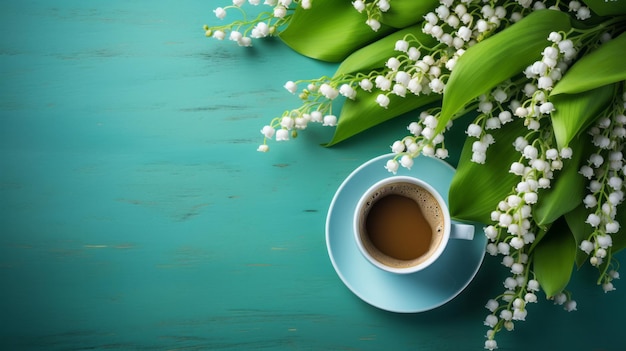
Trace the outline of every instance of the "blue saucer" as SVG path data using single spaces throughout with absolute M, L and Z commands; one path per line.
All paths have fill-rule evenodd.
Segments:
M 423 312 L 441 306 L 461 293 L 476 275 L 485 255 L 486 239 L 481 225 L 477 224 L 474 239 L 470 240 L 451 239 L 439 260 L 429 267 L 419 272 L 404 275 L 388 273 L 374 266 L 363 257 L 353 240 L 352 218 L 354 209 L 360 197 L 372 184 L 391 175 L 384 167 L 393 154 L 387 154 L 375 158 L 365 163 L 352 172 L 339 187 L 329 207 L 326 224 L 326 242 L 329 255 L 336 272 L 347 287 L 362 300 L 378 308 L 392 312 L 409 313 Z M 454 168 L 439 159 L 420 156 L 414 160 L 414 165 L 410 171 L 401 167 L 396 174 L 412 176 L 430 183 L 447 201 L 449 185 L 455 172 Z

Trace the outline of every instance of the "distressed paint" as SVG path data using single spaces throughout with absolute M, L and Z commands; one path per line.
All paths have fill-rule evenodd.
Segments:
M 204 38 L 201 28 L 219 3 L 211 1 L 63 1 L 23 0 L 3 4 L 0 13 L 0 217 L 0 345 L 7 350 L 136 350 L 295 349 L 379 350 L 384 348 L 436 350 L 480 349 L 483 342 L 486 298 L 501 291 L 501 279 L 507 272 L 489 258 L 476 279 L 461 296 L 437 310 L 415 315 L 399 315 L 376 310 L 354 297 L 335 274 L 327 256 L 324 239 L 324 220 L 332 195 L 346 175 L 363 162 L 388 150 L 388 145 L 405 131 L 409 116 L 329 150 L 316 146 L 330 139 L 331 130 L 313 127 L 290 143 L 272 143 L 269 155 L 256 152 L 261 127 L 286 108 L 297 106 L 298 100 L 281 88 L 284 81 L 331 74 L 334 66 L 300 57 L 276 41 L 261 43 L 249 50 Z M 516 332 L 500 335 L 501 349 L 616 349 L 626 309 L 622 287 L 606 296 L 594 284 L 594 271 L 584 270 L 573 283 L 580 311 L 568 314 L 544 300 L 529 309 L 528 323 L 517 323 Z M 600 314 L 611 310 L 613 318 Z

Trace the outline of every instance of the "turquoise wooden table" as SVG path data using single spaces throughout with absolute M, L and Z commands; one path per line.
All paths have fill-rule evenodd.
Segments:
M 333 194 L 348 174 L 362 163 L 389 150 L 388 145 L 402 132 L 410 117 L 399 119 L 329 150 L 318 145 L 331 137 L 332 129 L 311 128 L 294 141 L 270 144 L 272 151 L 266 154 L 255 151 L 261 140 L 260 128 L 286 108 L 295 107 L 298 101 L 281 87 L 288 80 L 332 74 L 334 67 L 298 56 L 278 41 L 266 41 L 248 49 L 203 37 L 202 25 L 213 19 L 214 1 L 60 1 L 26 0 L 2 3 L 0 9 L 0 350 L 218 350 L 222 349 L 349 350 L 480 350 L 484 342 L 484 302 L 502 291 L 501 281 L 507 272 L 496 260 L 487 256 L 476 278 L 460 296 L 441 307 L 424 313 L 400 314 L 383 311 L 361 301 L 340 281 L 328 257 L 325 240 L 325 219 Z M 569 314 L 545 299 L 530 307 L 526 322 L 517 323 L 515 332 L 500 332 L 498 342 L 501 350 L 623 350 L 626 307 L 623 283 L 616 281 L 617 291 L 605 295 L 595 284 L 595 271 L 585 268 L 576 275 L 570 286 L 579 309 Z

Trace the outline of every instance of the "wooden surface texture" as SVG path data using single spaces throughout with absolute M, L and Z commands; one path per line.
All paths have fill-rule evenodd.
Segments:
M 392 141 L 403 134 L 411 117 L 403 118 L 329 149 L 318 146 L 331 138 L 332 129 L 314 126 L 288 143 L 271 142 L 269 154 L 257 153 L 261 127 L 284 110 L 298 106 L 298 99 L 281 88 L 285 81 L 331 75 L 336 66 L 301 57 L 274 39 L 247 49 L 205 38 L 201 25 L 214 20 L 213 9 L 221 4 L 216 1 L 131 1 L 26 0 L 2 2 L 0 13 L 0 350 L 220 350 L 243 349 L 310 350 L 482 350 L 487 299 L 501 292 L 506 269 L 488 256 L 475 280 L 460 296 L 440 308 L 420 314 L 396 314 L 379 310 L 361 301 L 345 287 L 333 269 L 326 250 L 324 225 L 328 207 L 336 189 L 352 170 L 369 159 L 387 152 Z M 517 323 L 515 332 L 499 334 L 500 350 L 619 350 L 623 347 L 626 306 L 623 283 L 616 281 L 617 291 L 605 295 L 595 284 L 596 272 L 587 268 L 577 273 L 571 285 L 579 310 L 569 314 L 545 299 L 530 307 L 526 322 Z

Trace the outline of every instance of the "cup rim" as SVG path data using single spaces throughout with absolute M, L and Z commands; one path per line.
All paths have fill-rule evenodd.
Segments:
M 361 254 L 373 265 L 385 271 L 398 274 L 408 274 L 420 271 L 428 267 L 436 261 L 444 251 L 450 238 L 451 226 L 451 219 L 447 204 L 439 192 L 432 186 L 426 182 L 418 178 L 404 175 L 395 175 L 380 180 L 371 185 L 361 196 L 355 208 L 353 216 L 353 238 Z M 361 240 L 359 232 L 359 214 L 363 204 L 370 195 L 380 187 L 393 183 L 410 183 L 421 187 L 429 192 L 435 199 L 439 205 L 442 211 L 444 222 L 444 229 L 443 236 L 439 245 L 427 259 L 413 266 L 400 268 L 386 265 L 373 257 L 364 246 Z

